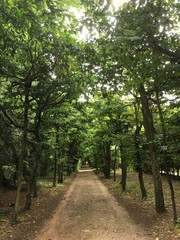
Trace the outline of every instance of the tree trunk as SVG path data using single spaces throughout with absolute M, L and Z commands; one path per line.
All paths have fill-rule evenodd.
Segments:
M 60 183 L 63 183 L 64 181 L 63 175 L 64 169 L 64 163 L 62 161 L 61 165 L 60 178 Z
M 180 175 L 180 171 L 179 167 L 176 168 L 177 174 L 178 178 Z
M 3 192 L 3 174 L 2 165 L 2 161 L 0 158 L 0 192 Z
M 144 183 L 143 174 L 142 159 L 140 151 L 140 146 L 139 137 L 142 126 L 142 123 L 139 124 L 138 116 L 138 112 L 137 109 L 136 104 L 134 104 L 135 114 L 136 122 L 136 126 L 134 138 L 134 142 L 136 154 L 136 158 L 137 162 L 136 164 L 137 168 L 139 181 L 141 192 L 142 199 L 147 198 L 147 194 Z
M 154 181 L 155 201 L 155 205 L 156 211 L 157 213 L 161 213 L 165 212 L 164 198 L 163 193 L 162 184 L 159 166 L 158 160 L 156 147 L 154 134 L 154 130 L 153 117 L 151 112 L 149 106 L 148 98 L 144 87 L 142 84 L 139 89 L 139 91 L 141 99 L 142 109 L 143 119 L 145 131 L 146 136 L 149 147 L 149 149 L 151 157 L 151 161 L 153 177 Z
M 75 138 L 71 140 L 69 144 L 68 159 L 68 164 L 67 162 L 68 166 L 68 175 L 69 177 L 74 170 L 75 172 L 76 167 L 75 169 L 76 159 L 76 154 L 77 138 Z
M 56 126 L 56 136 L 55 145 L 54 160 L 54 174 L 53 183 L 53 187 L 57 186 L 56 185 L 57 168 L 57 164 L 60 156 L 59 149 L 59 126 Z
M 63 167 L 64 169 L 63 164 L 64 166 L 63 162 L 62 162 L 58 164 L 58 183 L 62 183 L 61 184 L 63 183 Z
M 147 194 L 144 183 L 143 175 L 142 160 L 141 154 L 140 152 L 139 141 L 138 137 L 139 135 L 140 127 L 136 127 L 135 135 L 134 140 L 135 148 L 136 152 L 137 168 L 139 181 L 141 192 L 142 199 L 147 198 Z
M 42 107 L 40 104 L 37 108 L 36 114 L 34 120 L 34 132 L 35 140 L 34 149 L 35 155 L 31 168 L 29 182 L 28 187 L 28 191 L 26 197 L 26 201 L 24 209 L 27 210 L 29 210 L 31 206 L 33 196 L 37 196 L 36 181 L 36 174 L 38 166 L 39 161 L 40 163 L 41 155 L 41 142 L 40 131 L 41 121 Z
M 19 210 L 19 205 L 21 189 L 22 184 L 23 170 L 23 162 L 26 161 L 27 161 L 27 138 L 28 124 L 28 120 L 29 102 L 29 91 L 31 86 L 31 82 L 25 82 L 24 90 L 25 92 L 24 110 L 23 123 L 23 132 L 21 150 L 21 157 L 19 158 L 18 169 L 18 178 L 17 176 L 18 181 L 16 195 L 14 213 L 12 218 L 12 222 L 13 224 L 17 223 L 17 221 Z
M 110 179 L 110 169 L 111 157 L 110 144 L 108 141 L 105 145 L 105 177 L 106 179 Z
M 37 187 L 36 176 L 33 183 L 33 198 L 37 198 Z
M 36 173 L 37 167 L 37 163 L 36 160 L 30 174 L 30 177 L 28 185 L 28 191 L 26 197 L 25 207 L 24 208 L 26 211 L 30 209 L 32 201 L 33 192 L 35 183 Z
M 57 150 L 55 147 L 54 154 L 54 170 L 53 183 L 53 187 L 56 187 L 56 182 L 57 168 Z
M 114 164 L 114 181 L 116 181 L 116 170 L 117 156 L 117 145 L 115 145 L 115 151 Z
M 177 221 L 178 217 L 177 216 L 177 211 L 176 206 L 175 195 L 173 186 L 170 173 L 169 172 L 168 160 L 167 155 L 167 151 L 165 147 L 166 145 L 167 147 L 166 138 L 166 131 L 165 127 L 163 114 L 159 98 L 159 92 L 157 87 L 156 89 L 156 97 L 157 103 L 159 114 L 161 124 L 162 132 L 162 145 L 164 146 L 163 151 L 163 158 L 165 165 L 166 174 L 167 178 L 167 182 L 168 182 L 171 194 L 172 207 L 173 211 L 173 217 L 174 221 Z
M 125 191 L 126 190 L 126 186 L 127 172 L 127 165 L 124 152 L 124 147 L 122 143 L 120 146 L 121 162 L 121 168 L 122 172 L 121 179 L 122 191 Z
M 26 211 L 30 209 L 32 201 L 32 196 L 36 196 L 37 195 L 36 188 L 36 174 L 38 166 L 38 164 L 40 161 L 40 144 L 40 138 L 38 132 L 36 132 L 36 136 L 35 151 L 35 157 L 33 161 L 33 165 L 31 169 L 28 185 L 28 191 L 26 197 L 25 207 L 24 208 Z

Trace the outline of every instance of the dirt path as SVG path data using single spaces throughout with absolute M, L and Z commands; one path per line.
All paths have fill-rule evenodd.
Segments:
M 95 240 L 108 240 L 112 239 L 125 240 L 131 240 L 135 239 L 144 240 L 148 240 L 153 239 L 137 225 L 133 221 L 129 216 L 126 210 L 120 206 L 118 204 L 114 197 L 110 194 L 106 188 L 94 173 L 92 170 L 82 170 L 77 176 L 64 197 L 64 199 L 58 206 L 51 219 L 47 221 L 42 230 L 36 237 L 35 240 L 88 240 L 86 239 Z

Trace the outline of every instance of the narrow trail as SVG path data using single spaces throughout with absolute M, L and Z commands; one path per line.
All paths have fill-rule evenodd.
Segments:
M 53 214 L 51 219 L 46 222 L 41 232 L 36 236 L 35 240 L 106 240 L 114 239 L 121 240 L 133 240 L 137 239 L 142 240 L 150 240 L 154 239 L 148 235 L 140 226 L 135 224 L 123 207 L 119 206 L 114 197 L 109 193 L 107 189 L 94 173 L 92 170 L 81 170 L 75 179 L 61 202 L 56 210 Z

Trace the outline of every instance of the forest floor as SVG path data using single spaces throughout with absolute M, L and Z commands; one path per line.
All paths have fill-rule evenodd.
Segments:
M 33 201 L 32 208 L 27 212 L 21 211 L 18 225 L 11 226 L 10 221 L 12 214 L 15 191 L 7 191 L 0 195 L 0 240 L 58 240 L 81 239 L 85 240 L 89 239 L 94 240 L 124 239 L 125 240 L 133 239 L 146 240 L 150 239 L 159 240 L 180 240 L 180 224 L 175 226 L 172 222 L 172 214 L 170 196 L 167 184 L 163 177 L 163 183 L 167 212 L 164 214 L 156 214 L 154 210 L 152 175 L 144 175 L 148 196 L 147 200 L 141 201 L 137 178 L 137 174 L 133 173 L 128 174 L 127 185 L 127 190 L 124 194 L 120 191 L 119 176 L 116 182 L 112 180 L 105 180 L 100 173 L 98 177 L 92 170 L 83 170 L 76 177 L 72 177 L 65 181 L 64 185 L 59 185 L 55 188 L 50 187 L 53 184 L 47 181 L 46 185 L 42 185 L 39 191 L 39 197 Z M 179 182 L 175 180 L 174 185 L 176 195 L 176 199 L 180 199 L 180 191 Z M 21 205 L 24 206 L 25 196 L 25 192 L 22 192 Z M 180 202 L 177 201 L 177 209 L 180 210 Z

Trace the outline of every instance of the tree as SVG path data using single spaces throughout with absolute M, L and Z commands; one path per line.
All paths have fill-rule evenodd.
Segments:
M 38 163 L 40 158 L 40 137 L 41 115 L 49 103 L 49 106 L 57 105 L 60 97 L 61 99 L 61 93 L 57 96 L 52 96 L 53 92 L 55 95 L 60 89 L 58 84 L 63 84 L 64 79 L 68 79 L 68 85 L 72 79 L 69 69 L 72 68 L 72 64 L 69 64 L 71 59 L 68 55 L 68 51 L 74 50 L 66 48 L 73 46 L 73 38 L 68 34 L 64 33 L 61 44 L 58 36 L 59 32 L 64 31 L 63 27 L 68 28 L 68 24 L 64 23 L 62 29 L 58 29 L 57 21 L 62 21 L 63 17 L 67 14 L 66 9 L 60 17 L 58 6 L 52 3 L 47 4 L 40 2 L 36 3 L 24 2 L 19 0 L 15 3 L 12 1 L 8 1 L 1 6 L 3 15 L 1 20 L 4 24 L 2 26 L 3 39 L 1 49 L 4 49 L 2 57 L 4 57 L 4 63 L 1 67 L 1 79 L 7 79 L 6 88 L 3 89 L 3 94 L 7 96 L 6 108 L 16 111 L 16 115 L 13 120 L 9 115 L 9 120 L 22 131 L 22 153 L 19 161 L 18 174 L 18 183 L 17 198 L 15 206 L 15 213 L 13 221 L 16 222 L 18 213 L 20 192 L 22 180 L 23 163 L 28 161 L 27 155 L 28 139 L 30 134 L 34 134 L 36 144 L 34 148 L 36 155 L 32 167 L 29 182 L 29 190 L 27 196 L 26 210 L 30 205 L 30 197 Z M 42 88 L 44 85 L 49 92 L 44 96 L 41 95 L 43 92 Z M 53 77 L 57 72 L 60 81 L 54 81 Z M 69 85 L 64 92 L 69 93 Z M 12 104 L 11 100 L 14 96 L 16 100 Z M 21 115 L 25 117 L 21 121 Z M 33 109 L 36 108 L 35 116 Z M 62 91 L 64 86 L 60 87 Z M 55 72 L 56 65 L 58 67 Z
M 163 155 L 163 159 L 167 176 L 167 180 L 170 188 L 172 203 L 173 212 L 174 216 L 173 217 L 175 223 L 177 220 L 177 212 L 176 208 L 175 195 L 173 185 L 171 179 L 170 172 L 169 174 L 170 168 L 168 162 L 167 148 L 166 135 L 165 123 L 163 114 L 160 101 L 158 88 L 156 85 L 155 89 L 156 93 L 156 97 L 157 105 L 159 113 L 160 120 L 162 131 L 162 142 L 163 148 L 162 146 Z
M 159 163 L 158 165 L 157 147 L 155 143 L 154 129 L 153 118 L 151 111 L 150 113 L 149 105 L 148 101 L 147 94 L 143 85 L 142 85 L 139 90 L 141 98 L 142 108 L 143 119 L 146 136 L 150 152 L 151 156 L 152 174 L 153 172 L 154 181 L 155 199 L 156 207 L 156 211 L 159 212 L 164 212 L 165 210 L 163 193 L 160 172 Z

